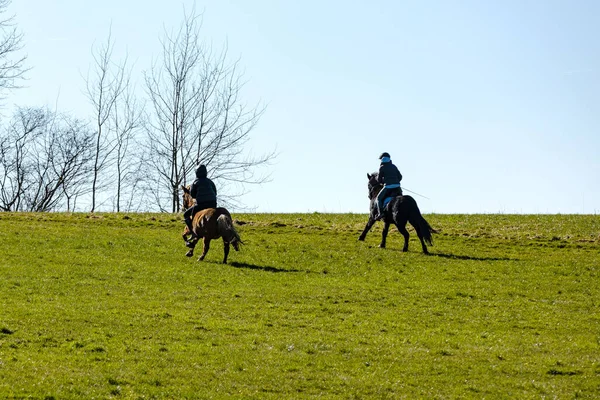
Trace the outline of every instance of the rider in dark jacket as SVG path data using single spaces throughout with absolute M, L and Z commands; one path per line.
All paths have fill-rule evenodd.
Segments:
M 402 179 L 402 175 L 398 169 L 391 161 L 390 153 L 384 152 L 379 156 L 381 162 L 378 174 L 378 181 L 384 185 L 377 197 L 377 206 L 378 214 L 375 219 L 380 219 L 382 216 L 383 202 L 388 192 L 393 189 L 398 189 L 402 195 L 402 192 L 400 186 L 400 182 Z
M 193 215 L 197 212 L 204 209 L 217 207 L 217 190 L 215 185 L 212 180 L 207 177 L 207 169 L 205 165 L 200 165 L 196 171 L 196 179 L 192 184 L 190 190 L 191 196 L 196 200 L 196 204 L 185 211 L 184 216 L 185 222 L 190 232 L 195 236 L 195 234 L 192 229 L 192 223 Z

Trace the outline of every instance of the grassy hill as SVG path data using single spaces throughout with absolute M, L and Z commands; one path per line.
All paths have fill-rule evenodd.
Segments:
M 259 399 L 304 398 L 599 398 L 600 388 L 600 216 L 548 215 L 425 215 L 430 224 L 441 232 L 435 235 L 431 256 L 423 255 L 413 230 L 409 253 L 401 253 L 403 238 L 391 229 L 386 249 L 378 249 L 381 227 L 379 222 L 364 242 L 356 241 L 366 221 L 366 215 L 294 214 L 233 214 L 245 245 L 241 252 L 231 252 L 228 265 L 222 265 L 222 243 L 215 240 L 204 263 L 185 257 L 181 216 L 166 214 L 0 214 L 0 398 L 71 399 L 91 398 L 140 399 L 230 398 Z

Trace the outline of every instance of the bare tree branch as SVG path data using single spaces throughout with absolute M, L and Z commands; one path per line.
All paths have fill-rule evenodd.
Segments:
M 25 73 L 30 69 L 25 67 L 26 55 L 18 55 L 23 46 L 23 36 L 14 25 L 14 15 L 0 20 L 0 92 L 21 87 L 19 82 L 23 80 Z M 4 14 L 12 0 L 0 0 L 0 15 Z

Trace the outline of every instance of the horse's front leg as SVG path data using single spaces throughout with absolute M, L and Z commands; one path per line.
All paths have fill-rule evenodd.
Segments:
M 386 246 L 386 239 L 388 232 L 390 224 L 389 222 L 385 221 L 384 223 L 384 227 L 382 233 L 382 238 L 381 242 L 379 246 L 381 248 L 385 248 Z
M 201 256 L 199 257 L 198 261 L 203 261 L 210 247 L 210 243 L 211 239 L 209 239 L 206 237 L 205 236 L 203 243 L 203 252 Z
M 187 257 L 192 257 L 194 254 L 194 249 L 198 241 L 197 239 L 195 240 L 186 241 L 186 245 L 189 249 L 187 253 L 186 254 Z
M 186 246 L 190 248 L 186 254 L 187 257 L 192 257 L 194 254 L 194 249 L 197 242 L 198 241 L 192 242 L 187 242 L 186 240 Z
M 226 264 L 227 262 L 228 255 L 230 250 L 230 243 L 224 241 L 224 255 L 223 264 Z
M 370 216 L 368 221 L 363 231 L 359 237 L 358 240 L 360 241 L 364 241 L 367 234 L 370 230 L 376 221 Z

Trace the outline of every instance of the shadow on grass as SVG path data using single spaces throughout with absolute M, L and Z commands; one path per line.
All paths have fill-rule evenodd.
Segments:
M 300 270 L 294 269 L 282 269 L 274 267 L 268 266 L 262 266 L 251 264 L 240 262 L 231 262 L 230 265 L 236 268 L 241 268 L 254 270 L 258 270 L 275 273 L 282 273 L 301 272 Z
M 505 257 L 480 257 L 461 255 L 450 254 L 440 253 L 430 253 L 431 256 L 435 256 L 444 258 L 453 259 L 464 260 L 487 261 L 518 261 L 518 259 Z

